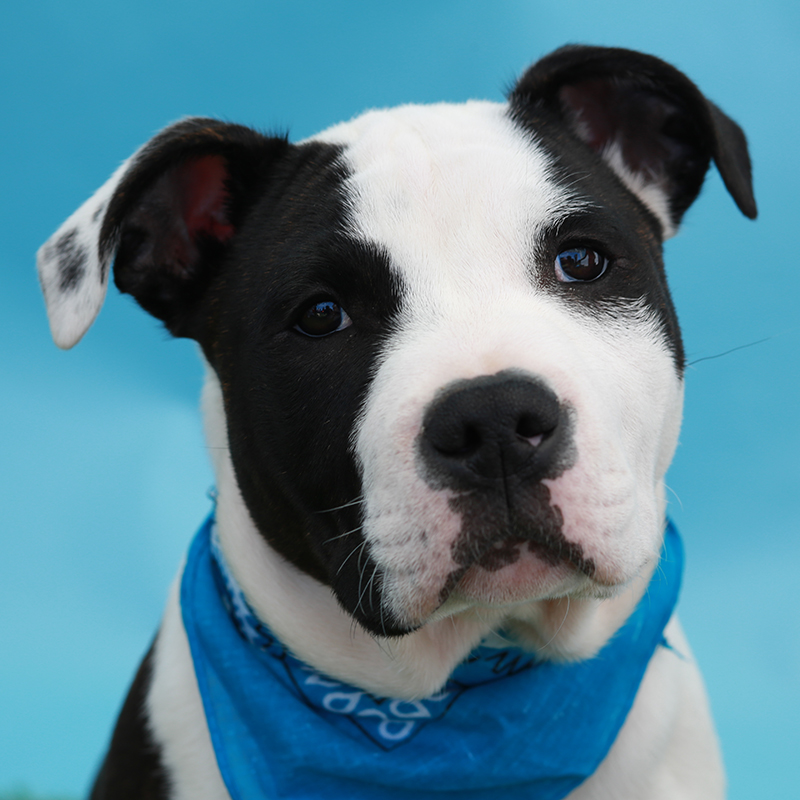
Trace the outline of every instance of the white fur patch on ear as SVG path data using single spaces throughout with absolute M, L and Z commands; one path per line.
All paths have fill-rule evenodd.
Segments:
M 625 186 L 642 201 L 645 206 L 656 216 L 662 227 L 664 240 L 673 237 L 677 230 L 670 213 L 668 194 L 664 185 L 666 179 L 656 174 L 647 174 L 632 170 L 625 161 L 621 146 L 616 140 L 603 147 L 601 155 L 622 181 Z
M 101 188 L 71 215 L 41 247 L 37 254 L 37 266 L 40 282 L 45 299 L 52 336 L 56 344 L 63 349 L 71 348 L 80 340 L 97 316 L 105 298 L 115 246 L 111 246 L 100 252 L 99 237 L 108 204 L 130 163 L 130 159 L 121 165 Z

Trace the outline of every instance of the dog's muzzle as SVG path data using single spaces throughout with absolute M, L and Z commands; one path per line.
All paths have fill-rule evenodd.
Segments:
M 450 507 L 462 517 L 461 533 L 453 544 L 452 555 L 459 568 L 450 576 L 445 594 L 471 565 L 493 572 L 517 561 L 526 550 L 553 566 L 568 563 L 591 577 L 595 567 L 578 545 L 566 541 L 562 532 L 563 518 L 559 509 L 551 503 L 550 493 L 543 480 L 556 478 L 573 465 L 576 455 L 572 432 L 572 411 L 541 379 L 511 370 L 453 383 L 433 399 L 424 416 L 418 444 L 423 478 L 431 488 L 453 492 Z

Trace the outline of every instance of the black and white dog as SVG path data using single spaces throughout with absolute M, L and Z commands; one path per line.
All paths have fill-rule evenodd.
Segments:
M 426 711 L 425 698 L 441 700 L 454 672 L 477 648 L 508 645 L 536 656 L 526 673 L 591 663 L 648 597 L 665 535 L 664 477 L 676 446 L 682 411 L 684 351 L 662 264 L 662 245 L 697 196 L 712 158 L 741 212 L 756 217 L 744 134 L 680 72 L 656 58 L 625 50 L 575 46 L 557 50 L 527 70 L 504 103 L 474 102 L 372 111 L 298 144 L 212 119 L 189 118 L 162 131 L 130 158 L 41 248 L 38 264 L 55 342 L 66 349 L 80 340 L 102 306 L 113 264 L 114 282 L 177 336 L 197 340 L 209 367 L 202 402 L 218 488 L 215 541 L 238 598 L 290 655 L 323 683 Z M 94 789 L 92 798 L 257 799 L 228 780 L 207 720 L 178 580 L 169 600 L 160 632 L 137 674 Z M 593 773 L 554 793 L 494 783 L 499 797 L 719 799 L 725 793 L 722 766 L 701 679 L 672 611 L 631 704 Z M 407 791 L 415 796 L 482 797 L 480 773 L 452 793 L 431 774 Z M 305 789 L 262 796 L 402 797 L 370 789 L 338 791 Z M 358 757 L 392 770 L 387 747 Z M 521 744 L 513 731 L 496 758 Z M 492 728 L 482 750 L 492 750 L 499 734 Z M 378 704 L 367 714 L 386 720 Z M 458 738 L 446 727 L 439 740 Z

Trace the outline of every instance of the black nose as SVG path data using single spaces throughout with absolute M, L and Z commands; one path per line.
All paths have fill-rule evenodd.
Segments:
M 516 372 L 504 371 L 493 375 L 457 382 L 447 387 L 431 403 L 424 416 L 419 445 L 428 481 L 449 488 L 465 490 L 514 476 L 526 480 L 541 480 L 551 472 L 565 446 L 567 436 L 568 420 L 553 391 L 541 381 Z

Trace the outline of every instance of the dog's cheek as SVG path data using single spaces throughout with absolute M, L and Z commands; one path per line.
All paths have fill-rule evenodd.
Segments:
M 371 553 L 384 569 L 383 596 L 382 601 L 385 609 L 401 624 L 413 627 L 425 620 L 437 609 L 442 600 L 441 594 L 449 579 L 460 568 L 452 559 L 453 544 L 460 533 L 461 519 L 450 510 L 448 492 L 433 492 L 426 487 L 412 487 L 409 495 L 419 498 L 415 503 L 404 502 L 390 506 L 383 503 L 376 514 L 366 514 L 365 527 L 372 545 Z
M 682 385 L 669 350 L 657 327 L 648 320 L 626 328 L 613 325 L 594 332 L 603 336 L 604 346 L 591 349 L 594 369 L 583 374 L 589 379 L 579 387 L 567 391 L 576 409 L 576 449 L 579 457 L 572 468 L 548 484 L 555 504 L 559 506 L 564 517 L 564 533 L 568 539 L 579 543 L 597 566 L 597 580 L 610 584 L 626 582 L 657 555 L 664 526 L 665 506 L 663 479 L 676 445 L 681 418 Z
M 389 395 L 372 399 L 361 422 L 356 449 L 361 467 L 364 499 L 364 535 L 373 558 L 380 566 L 383 576 L 383 608 L 401 623 L 416 624 L 433 612 L 440 602 L 440 594 L 449 577 L 459 567 L 452 559 L 452 547 L 461 530 L 461 517 L 451 509 L 451 492 L 430 489 L 419 475 L 415 456 L 421 410 L 416 403 L 405 403 L 402 408 L 388 400 Z

